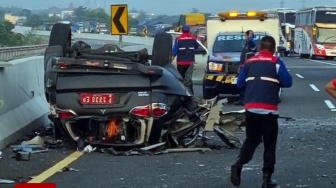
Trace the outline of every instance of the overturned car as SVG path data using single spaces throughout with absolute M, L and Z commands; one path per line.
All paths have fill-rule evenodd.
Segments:
M 136 51 L 124 51 L 116 46 L 113 50 L 107 50 L 110 46 L 94 49 L 83 41 L 78 41 L 71 45 L 71 30 L 69 25 L 59 23 L 54 25 L 50 35 L 50 41 L 45 53 L 44 61 L 45 75 L 45 94 L 51 110 L 49 117 L 53 123 L 56 136 L 64 134 L 74 141 L 87 144 L 114 147 L 126 147 L 137 148 L 162 143 L 169 147 L 176 147 L 180 146 L 187 147 L 194 143 L 200 133 L 204 128 L 211 109 L 217 103 L 217 98 L 206 100 L 196 100 L 182 83 L 183 79 L 174 66 L 170 64 L 172 45 L 172 38 L 170 34 L 160 33 L 155 36 L 152 55 L 148 54 L 147 49 Z

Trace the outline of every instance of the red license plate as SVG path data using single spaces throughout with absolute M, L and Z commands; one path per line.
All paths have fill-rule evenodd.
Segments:
M 97 94 L 93 93 L 82 93 L 80 97 L 81 99 L 81 104 L 88 105 L 110 105 L 115 103 L 115 96 L 114 94 L 104 93 Z

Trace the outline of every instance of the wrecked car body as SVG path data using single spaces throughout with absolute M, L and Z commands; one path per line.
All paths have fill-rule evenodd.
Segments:
M 64 134 L 73 141 L 77 142 L 77 149 L 83 151 L 86 145 L 111 147 L 116 148 L 140 148 L 158 144 L 167 148 L 187 147 L 193 144 L 209 122 L 208 118 L 210 114 L 219 114 L 219 107 L 221 103 L 216 97 L 208 100 L 195 99 L 190 93 L 189 89 L 184 86 L 182 77 L 174 66 L 170 62 L 172 46 L 172 38 L 170 34 L 160 33 L 155 36 L 152 55 L 148 54 L 146 49 L 135 51 L 109 51 L 97 49 L 93 50 L 89 45 L 82 41 L 75 42 L 71 47 L 71 30 L 67 24 L 56 24 L 51 32 L 49 45 L 45 52 L 45 94 L 51 110 L 49 117 L 54 125 L 55 136 Z M 214 124 L 212 131 L 219 135 L 224 135 L 220 126 Z

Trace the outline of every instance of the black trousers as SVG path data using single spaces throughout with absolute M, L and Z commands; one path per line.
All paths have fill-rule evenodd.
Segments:
M 263 165 L 262 172 L 271 174 L 274 173 L 274 168 L 276 161 L 276 148 L 278 133 L 278 115 L 268 114 L 258 114 L 246 111 L 245 118 L 246 116 L 246 138 L 241 149 L 239 157 L 239 163 L 242 165 L 247 164 L 253 157 L 255 150 L 262 141 L 264 145 L 263 161 Z
M 194 94 L 193 89 L 193 83 L 192 78 L 194 66 L 192 65 L 177 65 L 177 69 L 183 78 L 184 80 L 184 85 L 188 88 L 189 88 L 192 93 L 193 94 Z

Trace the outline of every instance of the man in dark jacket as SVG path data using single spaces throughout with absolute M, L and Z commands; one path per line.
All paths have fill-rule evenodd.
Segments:
M 276 187 L 277 183 L 271 177 L 274 172 L 274 168 L 276 161 L 276 147 L 278 132 L 278 106 L 279 96 L 278 94 L 281 87 L 288 88 L 292 86 L 292 78 L 282 60 L 274 56 L 276 45 L 274 38 L 269 36 L 262 37 L 260 44 L 260 53 L 255 56 L 248 59 L 239 74 L 237 84 L 238 88 L 246 87 L 244 102 L 245 106 L 246 134 L 246 138 L 242 147 L 237 161 L 231 168 L 231 182 L 236 186 L 240 185 L 241 172 L 244 164 L 246 164 L 251 160 L 256 149 L 262 141 L 264 145 L 264 165 L 262 169 L 263 175 L 263 182 L 262 187 Z
M 245 32 L 245 44 L 243 49 L 242 50 L 240 58 L 240 63 L 242 67 L 243 65 L 247 59 L 250 55 L 248 54 L 256 53 L 257 50 L 255 49 L 257 48 L 255 43 L 254 40 L 254 34 L 252 30 L 249 30 Z M 234 102 L 234 104 L 239 105 L 243 105 L 244 96 L 245 88 L 241 88 L 239 94 L 240 98 L 239 100 Z
M 193 90 L 192 77 L 195 61 L 195 51 L 198 47 L 199 46 L 197 42 L 196 37 L 190 34 L 190 27 L 186 25 L 182 27 L 182 35 L 176 38 L 173 49 L 172 55 L 172 62 L 176 56 L 177 60 L 177 68 L 180 73 L 184 79 L 184 83 L 190 90 L 193 94 Z

